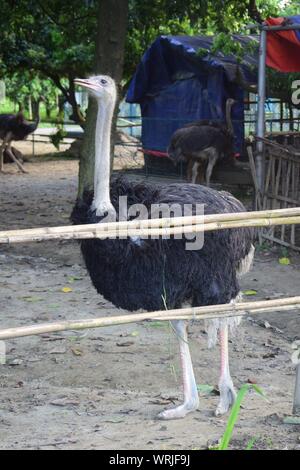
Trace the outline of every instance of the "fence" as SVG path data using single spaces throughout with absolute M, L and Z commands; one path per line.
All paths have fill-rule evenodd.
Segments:
M 0 244 L 5 244 L 40 241 L 45 240 L 120 237 L 137 235 L 138 236 L 167 236 L 178 233 L 184 234 L 243 227 L 290 225 L 300 224 L 300 207 L 277 210 L 267 210 L 258 212 L 223 214 L 216 214 L 204 216 L 196 216 L 133 221 L 115 222 L 88 225 L 18 230 L 0 232 Z M 288 298 L 254 302 L 247 302 L 235 304 L 228 304 L 140 313 L 105 318 L 63 321 L 59 322 L 5 329 L 0 330 L 0 340 L 60 331 L 102 327 L 110 325 L 123 324 L 148 320 L 155 320 L 168 321 L 174 319 L 208 319 L 224 317 L 242 316 L 248 314 L 254 314 L 300 309 L 300 296 Z M 293 412 L 297 414 L 300 410 L 300 361 L 297 360 L 297 376 L 295 388 Z
M 252 150 L 248 147 L 248 151 L 256 192 L 256 204 L 258 208 L 262 210 L 295 207 L 300 206 L 300 151 L 295 146 L 287 145 L 283 145 L 268 139 L 258 139 L 264 142 L 265 148 L 265 174 L 263 191 L 261 195 L 257 184 Z M 284 224 L 279 227 L 272 227 L 260 230 L 260 238 L 300 251 L 300 228 L 293 224 L 288 227 Z M 290 134 L 284 138 L 292 139 L 295 145 L 299 139 L 299 134 L 293 135 Z

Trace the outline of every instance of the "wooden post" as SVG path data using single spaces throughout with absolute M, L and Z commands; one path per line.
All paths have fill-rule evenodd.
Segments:
M 291 358 L 294 365 L 296 365 L 296 376 L 294 393 L 293 410 L 294 411 L 292 411 L 294 415 L 300 416 L 300 341 L 296 340 L 292 345 L 292 347 L 294 350 Z
M 300 417 L 300 362 L 297 366 L 296 373 L 296 378 L 294 395 L 293 410 L 293 414 L 295 415 L 299 415 Z

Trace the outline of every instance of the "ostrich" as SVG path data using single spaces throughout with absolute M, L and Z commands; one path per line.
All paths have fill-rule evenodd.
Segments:
M 187 302 L 194 306 L 234 302 L 238 297 L 240 292 L 237 274 L 246 272 L 250 267 L 253 256 L 252 233 L 250 229 L 242 228 L 206 233 L 203 248 L 199 250 L 185 250 L 185 240 L 172 238 L 144 239 L 134 237 L 101 240 L 97 239 L 88 239 L 81 241 L 81 250 L 93 284 L 97 291 L 117 307 L 132 311 L 140 309 L 151 311 L 178 308 Z M 77 200 L 71 216 L 72 221 L 76 224 L 99 223 L 108 216 L 120 218 L 121 212 L 119 205 L 120 196 L 127 196 L 129 206 L 141 204 L 149 210 L 155 204 L 170 207 L 175 204 L 182 208 L 186 204 L 204 204 L 206 214 L 245 211 L 243 205 L 230 194 L 225 192 L 218 192 L 205 186 L 189 184 L 152 185 L 143 183 L 137 184 L 121 179 L 116 179 L 110 183 L 110 139 L 112 118 L 116 99 L 116 87 L 112 78 L 103 75 L 82 79 L 76 79 L 76 84 L 87 89 L 97 102 L 98 108 L 96 127 L 94 192 L 86 192 L 82 198 Z M 162 411 L 158 416 L 162 419 L 182 418 L 188 413 L 197 409 L 199 403 L 197 389 L 188 345 L 187 322 L 179 320 L 171 322 L 178 337 L 183 377 L 183 387 L 184 401 L 180 406 Z M 208 336 L 211 343 L 216 343 L 217 330 L 220 332 L 221 354 L 220 398 L 216 414 L 225 413 L 233 403 L 236 395 L 229 371 L 228 344 L 228 327 L 233 327 L 238 321 L 231 319 L 212 320 L 208 330 Z
M 25 172 L 24 167 L 11 149 L 11 145 L 12 141 L 16 141 L 25 140 L 29 134 L 35 131 L 38 125 L 39 121 L 39 115 L 34 123 L 30 123 L 25 120 L 23 113 L 21 112 L 15 115 L 13 114 L 0 114 L 0 139 L 2 140 L 2 144 L 0 147 L 0 172 L 3 172 L 4 153 L 10 157 L 17 165 L 22 172 Z
M 233 144 L 234 132 L 231 117 L 231 108 L 236 101 L 229 97 L 226 102 L 226 124 L 211 120 L 202 120 L 192 122 L 179 129 L 172 135 L 168 151 L 168 155 L 176 164 L 180 161 L 188 161 L 188 180 L 195 184 L 198 174 L 203 175 L 203 170 L 206 163 L 206 183 L 209 187 L 212 171 L 217 161 L 226 158 L 232 157 L 233 153 Z

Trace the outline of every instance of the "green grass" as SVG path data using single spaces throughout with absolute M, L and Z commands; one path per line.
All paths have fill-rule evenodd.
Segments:
M 261 244 L 257 243 L 255 245 L 255 250 L 259 253 L 266 251 L 269 251 L 271 247 L 270 243 L 265 241 L 264 240 Z
M 264 395 L 260 388 L 255 384 L 249 384 L 247 383 L 242 386 L 239 391 L 235 402 L 232 408 L 227 424 L 225 431 L 221 439 L 221 441 L 216 450 L 228 450 L 228 449 L 235 425 L 237 421 L 242 403 L 246 396 L 248 392 L 252 389 L 261 396 L 264 397 Z M 250 450 L 253 446 L 256 438 L 252 438 L 247 445 L 246 450 Z

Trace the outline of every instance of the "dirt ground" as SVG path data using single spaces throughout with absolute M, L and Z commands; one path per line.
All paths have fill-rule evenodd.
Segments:
M 176 338 L 167 323 L 145 323 L 11 340 L 6 342 L 7 360 L 5 365 L 0 365 L 0 449 L 7 449 L 203 449 L 220 438 L 225 428 L 227 417 L 215 418 L 214 413 L 218 399 L 214 393 L 200 392 L 200 406 L 198 411 L 181 420 L 164 422 L 156 419 L 157 412 L 181 400 L 181 391 Z M 256 381 L 265 392 L 268 402 L 251 392 L 246 399 L 230 447 L 244 449 L 251 439 L 255 438 L 254 449 L 289 449 L 300 448 L 300 426 L 283 424 L 283 417 L 291 414 L 295 372 L 290 359 L 292 340 L 300 338 L 299 319 L 294 311 L 279 315 L 275 313 L 245 319 L 230 345 L 232 375 L 237 388 L 249 380 Z M 0 270 L 1 328 L 58 320 L 87 318 L 120 313 L 95 292 L 84 267 L 77 242 L 62 241 L 6 246 L 0 246 Z M 6 166 L 7 174 L 0 174 L 0 229 L 66 225 L 76 196 L 78 161 L 41 161 L 25 164 L 29 173 L 24 175 L 16 172 L 12 165 Z M 242 281 L 243 290 L 255 289 L 257 293 L 251 300 L 288 296 L 299 294 L 300 274 L 300 256 L 290 253 L 291 265 L 279 265 L 280 250 L 257 251 L 253 269 Z M 190 344 L 198 385 L 216 385 L 218 380 L 219 360 L 219 349 L 208 350 L 206 346 L 207 337 L 201 322 L 190 327 Z

